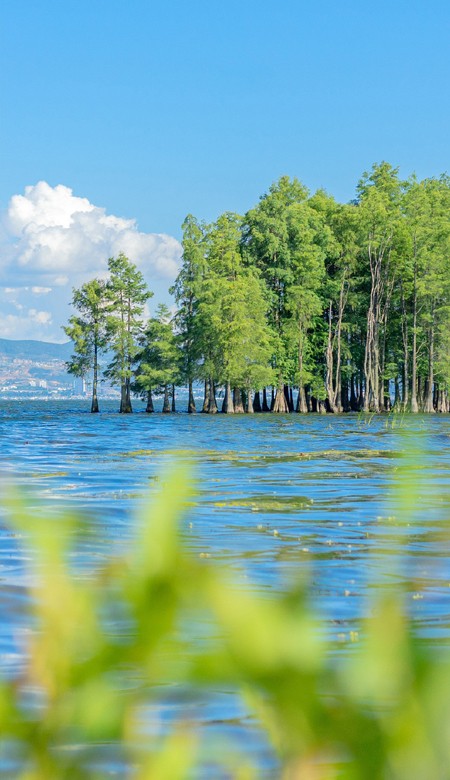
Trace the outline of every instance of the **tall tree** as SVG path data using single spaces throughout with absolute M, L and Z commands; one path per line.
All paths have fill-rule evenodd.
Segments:
M 262 196 L 258 205 L 246 213 L 243 229 L 243 255 L 246 262 L 259 270 L 268 287 L 270 307 L 268 317 L 269 324 L 274 333 L 274 351 L 272 361 L 276 374 L 277 394 L 274 409 L 281 412 L 288 411 L 288 405 L 285 399 L 284 386 L 292 373 L 292 358 L 289 351 L 285 326 L 291 315 L 288 307 L 289 289 L 295 280 L 292 253 L 293 243 L 291 239 L 292 219 L 291 208 L 306 201 L 309 192 L 298 180 L 283 176 L 269 188 L 269 192 Z
M 68 325 L 64 327 L 64 331 L 74 344 L 74 353 L 67 365 L 68 371 L 76 376 L 84 377 L 92 370 L 92 389 L 91 412 L 97 414 L 99 410 L 98 397 L 99 354 L 106 346 L 106 299 L 105 294 L 106 286 L 104 281 L 100 279 L 94 279 L 82 285 L 79 289 L 73 289 L 72 305 L 80 313 L 70 317 Z
M 174 296 L 177 306 L 177 310 L 174 321 L 178 339 L 181 349 L 182 361 L 180 369 L 183 379 L 188 385 L 188 412 L 193 414 L 196 410 L 192 384 L 198 375 L 201 356 L 201 345 L 198 310 L 202 284 L 206 266 L 205 255 L 205 238 L 206 228 L 189 214 L 183 222 L 183 237 L 182 244 L 183 248 L 182 267 L 175 282 L 170 291 Z
M 139 348 L 137 340 L 143 326 L 142 318 L 145 303 L 153 294 L 148 288 L 141 273 L 137 267 L 121 252 L 116 258 L 112 257 L 108 259 L 108 266 L 110 277 L 106 287 L 106 293 L 108 301 L 107 329 L 109 345 L 113 354 L 113 358 L 105 373 L 108 378 L 114 383 L 120 385 L 121 390 L 120 413 L 132 413 L 131 396 L 131 380 L 133 373 L 133 361 Z
M 140 339 L 141 349 L 136 356 L 137 367 L 135 373 L 135 386 L 137 390 L 148 394 L 148 400 L 147 411 L 153 411 L 153 406 L 150 402 L 152 391 L 163 392 L 164 396 L 163 412 L 170 412 L 172 407 L 169 400 L 170 390 L 174 393 L 174 387 L 180 377 L 180 362 L 181 354 L 173 330 L 170 311 L 166 305 L 162 304 L 157 307 L 155 316 L 149 320 Z
M 373 166 L 370 173 L 365 173 L 358 186 L 359 219 L 360 237 L 363 263 L 369 267 L 369 276 L 364 365 L 364 410 L 378 412 L 383 409 L 384 386 L 382 382 L 385 356 L 383 348 L 395 271 L 394 253 L 396 233 L 400 225 L 400 209 L 401 183 L 398 177 L 398 171 L 385 162 Z

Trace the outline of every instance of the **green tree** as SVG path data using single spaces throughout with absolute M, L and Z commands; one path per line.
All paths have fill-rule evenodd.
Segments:
M 74 347 L 74 353 L 67 365 L 67 370 L 75 376 L 85 377 L 91 370 L 93 375 L 92 390 L 91 412 L 96 414 L 99 410 L 98 397 L 98 385 L 99 355 L 106 345 L 106 320 L 105 307 L 106 303 L 105 292 L 106 286 L 104 281 L 100 279 L 94 279 L 82 285 L 79 289 L 73 289 L 72 305 L 80 313 L 70 317 L 68 325 L 63 328 L 68 337 L 72 340 Z
M 174 321 L 182 356 L 180 369 L 183 380 L 188 384 L 188 413 L 196 413 L 195 402 L 193 392 L 193 382 L 197 378 L 201 356 L 201 345 L 198 310 L 203 276 L 205 272 L 205 226 L 199 223 L 190 213 L 183 222 L 183 248 L 182 267 L 175 282 L 170 291 L 174 296 L 177 306 L 177 310 Z
M 364 364 L 364 410 L 379 412 L 384 408 L 384 387 L 383 382 L 387 326 L 396 266 L 395 252 L 397 235 L 401 227 L 400 218 L 401 189 L 402 185 L 398 177 L 398 169 L 394 169 L 389 163 L 383 162 L 373 166 L 370 173 L 364 173 L 358 187 L 358 195 L 359 237 L 364 281 L 367 281 L 368 294 Z
M 170 311 L 166 305 L 162 304 L 157 307 L 155 317 L 149 319 L 140 341 L 142 348 L 136 357 L 138 364 L 135 374 L 137 390 L 147 392 L 147 411 L 153 411 L 152 391 L 164 392 L 163 413 L 171 412 L 169 385 L 171 387 L 173 406 L 174 410 L 174 397 L 175 385 L 180 375 L 180 364 L 181 354 L 173 330 Z
M 273 341 L 274 347 L 272 362 L 276 373 L 277 397 L 274 409 L 281 412 L 288 411 L 283 388 L 292 373 L 292 358 L 285 325 L 291 316 L 289 309 L 289 289 L 295 282 L 294 268 L 292 230 L 295 232 L 295 217 L 292 213 L 292 208 L 306 202 L 309 192 L 298 180 L 283 176 L 269 188 L 269 192 L 262 196 L 257 206 L 247 212 L 244 220 L 242 246 L 243 256 L 246 263 L 257 268 L 266 282 L 269 294 L 269 305 L 268 322 L 274 333 Z
M 108 266 L 110 277 L 106 287 L 106 293 L 108 301 L 107 331 L 109 345 L 113 354 L 113 358 L 104 374 L 114 383 L 119 385 L 121 390 L 120 413 L 132 413 L 131 396 L 131 380 L 133 373 L 133 361 L 139 348 L 137 340 L 143 326 L 142 318 L 145 303 L 154 294 L 148 289 L 140 270 L 121 252 L 116 258 L 112 257 L 108 261 Z

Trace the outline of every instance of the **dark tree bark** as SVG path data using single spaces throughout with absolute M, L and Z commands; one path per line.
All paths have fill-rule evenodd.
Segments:
M 233 388 L 233 401 L 234 409 L 235 413 L 244 413 L 244 405 L 242 396 L 242 392 L 240 388 Z
M 208 414 L 216 414 L 218 411 L 217 402 L 216 404 L 215 386 L 214 382 L 211 378 L 208 382 L 209 386 L 209 391 L 207 411 Z
M 267 398 L 267 390 L 264 386 L 263 391 L 262 411 L 262 412 L 266 413 L 270 411 L 270 409 Z
M 262 411 L 261 404 L 260 394 L 259 391 L 256 391 L 254 396 L 253 403 L 253 410 L 255 413 L 259 413 Z M 250 391 L 249 393 L 249 398 L 250 396 Z
M 297 403 L 296 409 L 297 413 L 303 413 L 303 414 L 308 412 L 308 408 L 306 398 L 305 389 L 303 385 L 301 385 L 298 392 Z
M 152 413 L 154 412 L 154 408 L 151 389 L 147 391 L 147 396 L 146 413 Z
M 170 402 L 168 385 L 166 384 L 164 387 L 164 400 L 162 412 L 165 413 L 170 413 L 171 411 L 171 406 Z
M 202 410 L 202 413 L 206 413 L 208 412 L 210 396 L 210 391 L 209 380 L 205 380 L 204 385 L 204 398 Z
M 91 413 L 99 413 L 99 407 L 97 394 L 98 380 L 98 352 L 97 341 L 94 346 L 94 352 L 93 375 L 92 397 L 91 408 Z
M 127 379 L 125 383 L 121 385 L 121 394 L 120 409 L 120 413 L 132 413 L 130 383 Z
M 189 392 L 188 409 L 188 413 L 193 414 L 191 413 L 196 413 L 196 409 L 194 396 L 193 391 L 193 384 L 191 379 L 189 382 Z
M 172 405 L 171 410 L 174 414 L 176 411 L 176 403 L 175 390 L 175 386 L 176 385 L 172 384 Z

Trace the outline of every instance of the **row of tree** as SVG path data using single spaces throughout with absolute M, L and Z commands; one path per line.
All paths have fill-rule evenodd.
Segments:
M 419 181 L 414 177 L 402 182 L 395 168 L 383 162 L 362 176 L 354 202 L 342 205 L 323 190 L 311 195 L 298 180 L 282 176 L 244 217 L 227 211 L 213 224 L 204 224 L 189 214 L 183 225 L 183 253 L 181 269 L 172 290 L 177 306 L 174 317 L 161 305 L 153 317 L 144 322 L 145 303 L 151 295 L 138 269 L 123 255 L 109 260 L 109 278 L 105 281 L 95 279 L 74 292 L 73 303 L 77 310 L 65 330 L 76 346 L 68 369 L 81 376 L 93 370 L 93 411 L 97 411 L 98 358 L 102 351 L 111 357 L 104 376 L 121 387 L 121 412 L 131 412 L 131 394 L 147 397 L 147 411 L 153 411 L 152 392 L 164 392 L 164 412 L 174 409 L 175 384 L 189 387 L 188 412 L 195 412 L 194 383 L 204 381 L 203 412 L 217 412 L 217 388 L 223 393 L 222 411 L 333 412 L 356 410 L 379 412 L 393 407 L 414 412 L 449 411 L 450 363 L 450 178 L 446 176 Z

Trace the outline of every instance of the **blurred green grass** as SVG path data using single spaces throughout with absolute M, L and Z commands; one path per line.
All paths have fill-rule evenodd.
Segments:
M 28 603 L 30 631 L 22 671 L 14 677 L 0 679 L 0 772 L 4 777 L 31 780 L 110 777 L 110 771 L 98 758 L 105 746 L 111 747 L 119 776 L 155 780 L 202 777 L 259 778 L 264 771 L 255 755 L 236 744 L 214 742 L 211 769 L 211 745 L 189 718 L 152 729 L 144 729 L 145 707 L 157 700 L 165 683 L 177 690 L 209 690 L 224 686 L 239 693 L 277 755 L 278 769 L 270 768 L 270 776 L 293 780 L 328 780 L 332 778 L 395 780 L 442 780 L 450 776 L 450 668 L 448 647 L 435 648 L 416 635 L 405 601 L 413 586 L 405 575 L 394 587 L 373 588 L 365 619 L 353 636 L 352 652 L 337 663 L 333 643 L 321 629 L 312 605 L 310 572 L 273 599 L 235 585 L 226 569 L 190 554 L 183 546 L 178 525 L 195 492 L 189 470 L 178 465 L 167 476 L 158 495 L 137 518 L 132 545 L 81 579 L 72 570 L 71 555 L 84 522 L 67 512 L 55 520 L 28 513 L 26 500 L 16 493 L 6 501 L 10 526 L 25 537 L 32 554 L 33 582 Z M 407 459 L 395 479 L 396 504 L 402 507 L 397 521 L 410 523 L 418 507 L 421 456 L 409 446 Z M 207 625 L 207 636 L 196 642 L 196 626 Z

